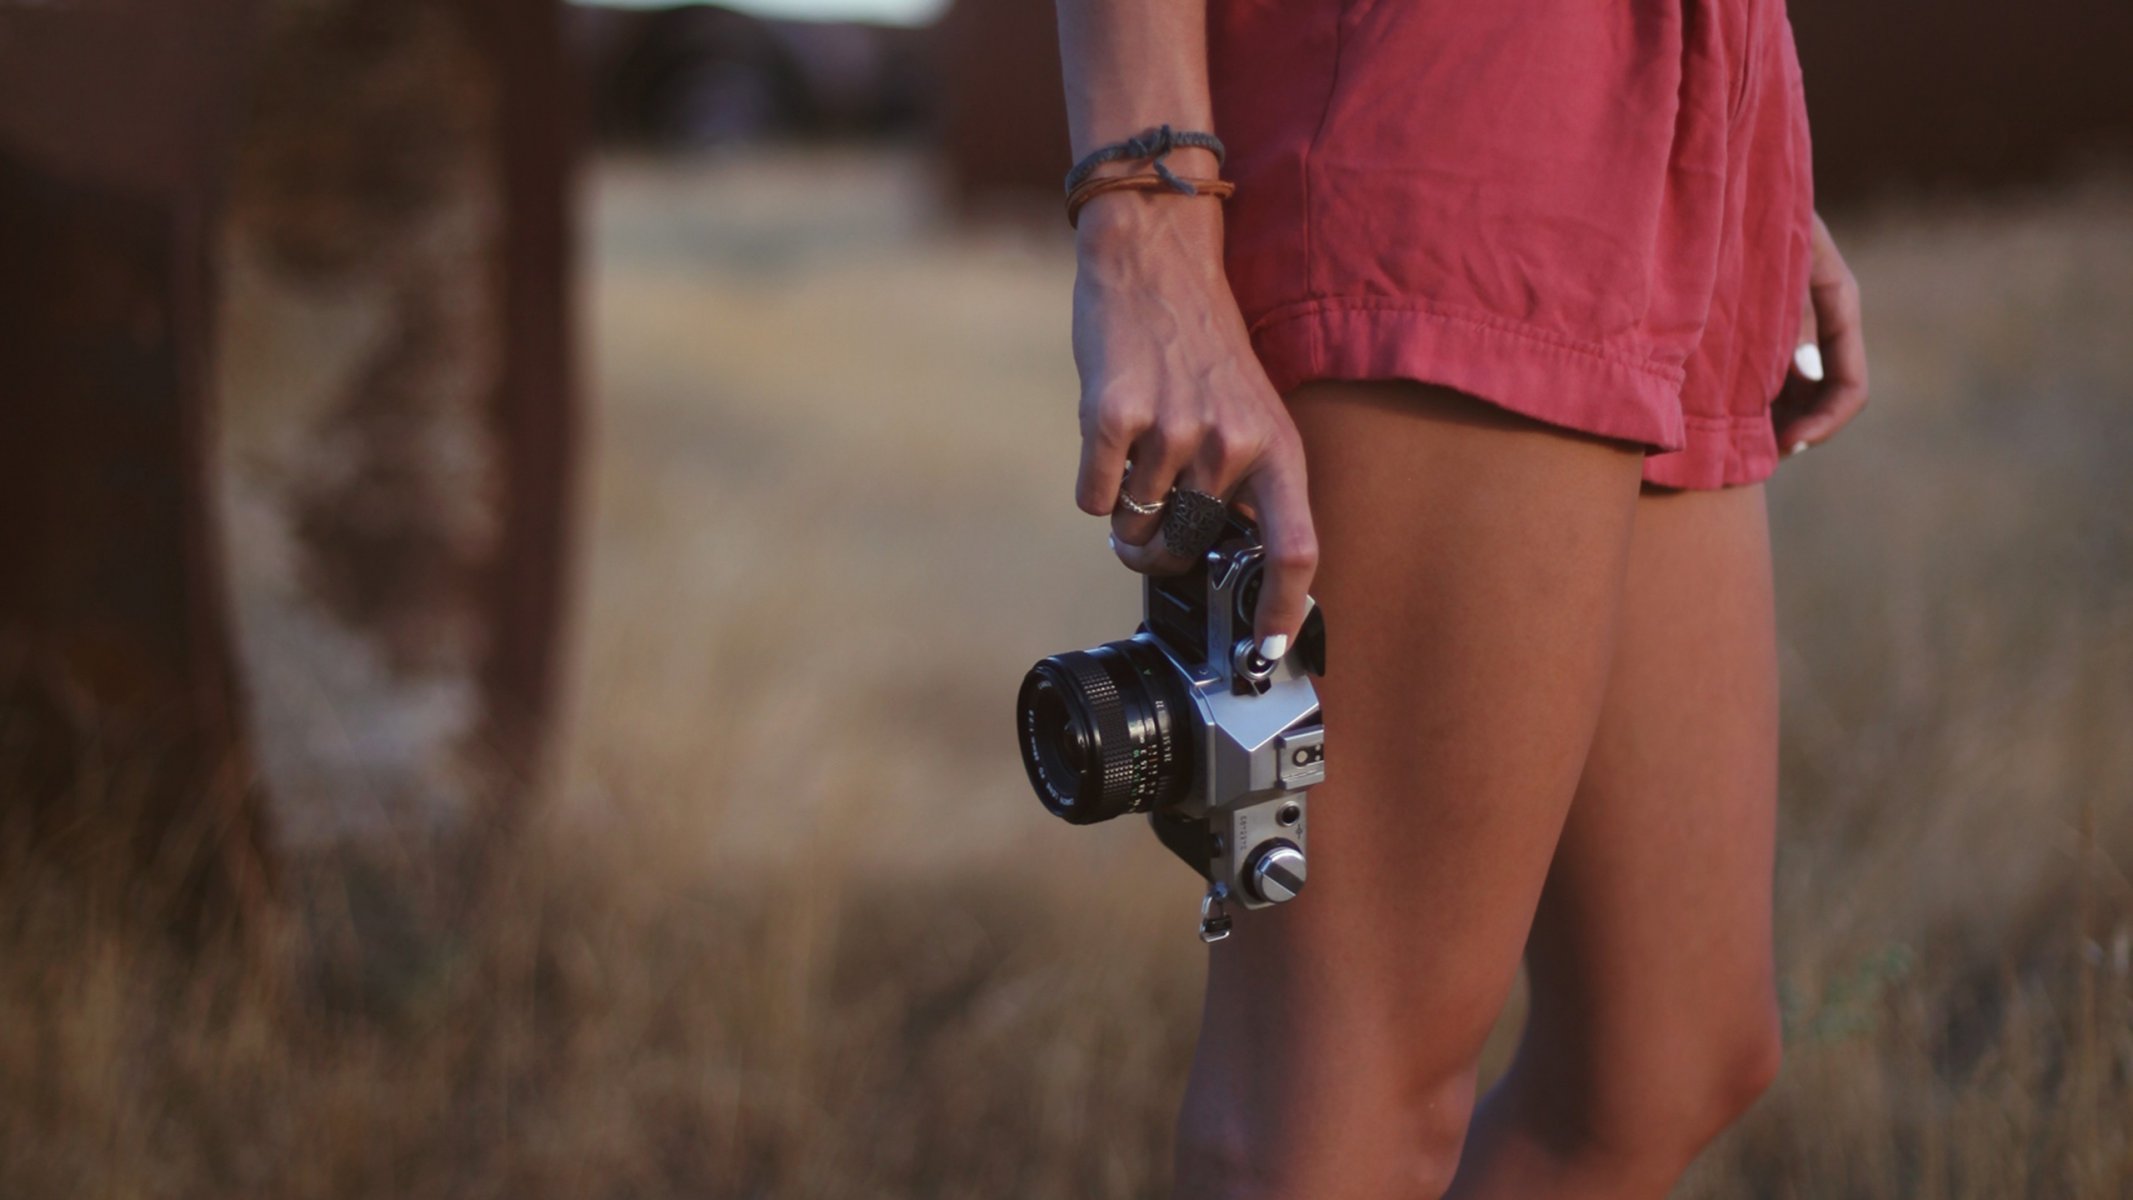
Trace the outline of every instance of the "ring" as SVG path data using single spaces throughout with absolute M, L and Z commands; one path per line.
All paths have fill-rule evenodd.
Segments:
M 1164 510 L 1167 497 L 1152 503 L 1142 503 L 1131 497 L 1125 490 L 1125 484 L 1130 478 L 1133 463 L 1129 461 L 1125 465 L 1113 513 L 1122 508 L 1134 515 L 1143 517 L 1156 516 Z
M 1117 503 L 1114 507 L 1114 512 L 1121 508 L 1134 515 L 1143 517 L 1154 516 L 1164 512 L 1165 505 L 1161 502 L 1146 504 L 1137 501 L 1125 492 L 1122 486 L 1117 498 Z
M 1162 535 L 1167 551 L 1181 558 L 1197 559 L 1210 548 L 1221 535 L 1228 508 L 1220 497 L 1195 490 L 1174 487 L 1161 528 Z

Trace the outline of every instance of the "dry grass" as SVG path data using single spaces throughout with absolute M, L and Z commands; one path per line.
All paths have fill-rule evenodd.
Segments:
M 1116 635 L 1133 595 L 1068 497 L 1073 382 L 1063 340 L 1069 262 L 1053 237 L 957 236 L 930 223 L 922 179 L 895 159 L 738 161 L 685 171 L 612 163 L 597 181 L 593 314 L 600 397 L 567 779 L 555 806 L 470 872 L 447 836 L 310 851 L 290 871 L 296 901 L 250 953 L 187 958 L 27 877 L 0 905 L 0 1196 L 1129 1197 L 1162 1194 L 1167 1129 L 1189 1051 L 1201 965 L 1188 920 L 1195 887 L 1138 829 L 1065 830 L 1029 801 L 1006 732 L 1012 685 L 1035 655 Z M 2120 183 L 1984 210 L 1893 213 L 1843 230 L 1872 302 L 1880 402 L 1859 430 L 1788 469 L 1775 488 L 1787 676 L 1780 949 L 1791 1045 L 1782 1082 L 1682 1189 L 1706 1197 L 2125 1197 L 2133 1164 L 2133 440 L 2133 187 Z

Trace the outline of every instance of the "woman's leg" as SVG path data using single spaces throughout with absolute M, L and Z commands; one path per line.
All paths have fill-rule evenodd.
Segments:
M 1527 954 L 1533 1004 L 1515 1065 L 1481 1107 L 1454 1194 L 1463 1198 L 1663 1198 L 1694 1155 L 1760 1094 L 1778 1068 L 1779 1034 L 1770 943 L 1777 706 L 1770 565 L 1762 488 L 1654 495 L 1639 502 L 1623 614 L 1599 728 L 1542 897 Z
M 1330 666 L 1321 690 L 1328 727 L 1328 781 L 1311 796 L 1310 887 L 1296 903 L 1238 916 L 1235 937 L 1213 948 L 1203 1029 L 1179 1130 L 1178 1195 L 1192 1197 L 1430 1198 L 1450 1183 L 1471 1108 L 1475 1058 L 1507 995 L 1603 700 L 1638 493 L 1639 455 L 1618 446 L 1553 430 L 1447 391 L 1408 384 L 1314 384 L 1291 399 L 1306 446 L 1322 565 L 1314 591 L 1327 616 Z

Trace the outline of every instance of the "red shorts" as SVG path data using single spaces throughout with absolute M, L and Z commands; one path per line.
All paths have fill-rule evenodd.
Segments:
M 1273 384 L 1284 392 L 1307 380 L 1411 379 L 1445 385 L 1557 426 L 1645 445 L 1647 480 L 1672 487 L 1710 488 L 1761 481 L 1777 463 L 1769 406 L 1783 382 L 1801 319 L 1809 260 L 1812 204 L 1808 134 L 1797 60 L 1782 0 L 1212 0 L 1210 50 L 1216 129 L 1230 147 L 1227 261 L 1232 284 Z

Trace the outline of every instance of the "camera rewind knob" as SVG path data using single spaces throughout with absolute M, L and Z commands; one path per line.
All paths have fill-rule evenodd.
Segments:
M 1306 860 L 1301 848 L 1287 840 L 1276 840 L 1255 855 L 1246 869 L 1245 883 L 1255 898 L 1270 904 L 1286 902 L 1300 893 L 1306 881 Z

